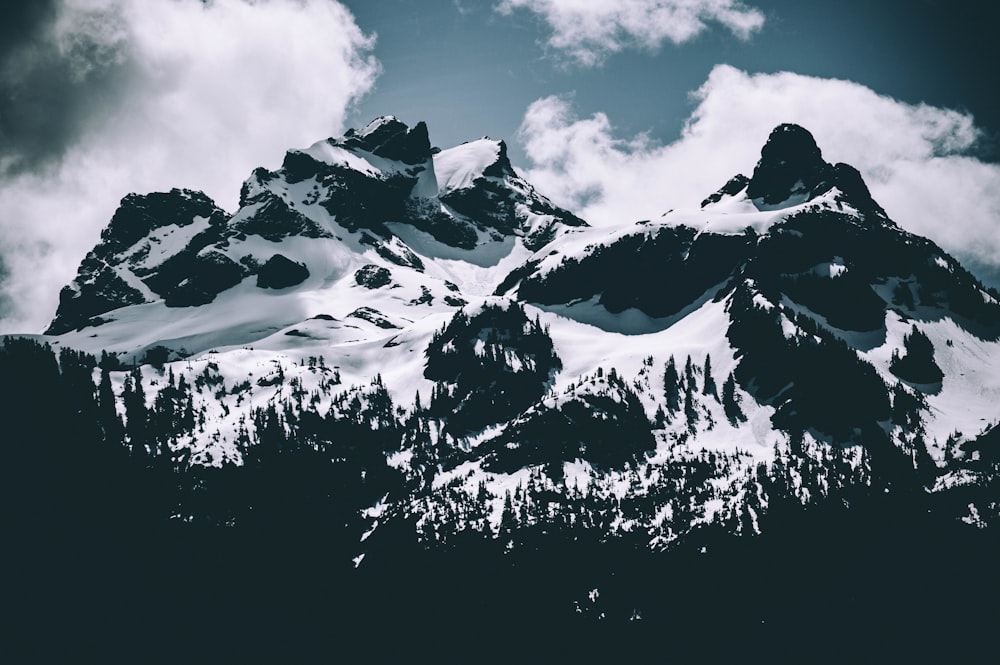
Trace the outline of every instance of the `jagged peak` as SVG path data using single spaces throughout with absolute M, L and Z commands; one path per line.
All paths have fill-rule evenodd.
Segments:
M 497 148 L 497 157 L 495 161 L 484 169 L 483 174 L 487 176 L 497 177 L 501 178 L 510 175 L 514 175 L 514 170 L 509 160 L 506 142 L 504 140 L 495 141 Z M 493 140 L 484 136 L 485 140 Z
M 793 160 L 804 163 L 822 163 L 822 152 L 811 133 L 802 126 L 791 123 L 784 123 L 775 127 L 771 132 L 767 141 L 761 150 L 761 159 L 757 166 L 775 161 L 782 163 Z
M 484 137 L 478 140 L 466 142 L 438 153 L 434 158 L 439 185 L 442 193 L 470 187 L 479 177 L 493 177 L 502 178 L 515 175 L 507 154 L 507 147 L 504 141 Z
M 749 180 L 745 179 L 746 195 L 760 209 L 770 209 L 807 202 L 834 189 L 840 190 L 837 199 L 864 213 L 870 213 L 885 218 L 885 212 L 873 199 L 859 171 L 848 164 L 830 164 L 823 159 L 822 152 L 811 133 L 800 125 L 784 123 L 773 129 L 761 151 L 761 155 Z M 740 179 L 738 175 L 717 192 L 704 200 L 702 206 L 716 202 L 726 194 L 733 195 Z
M 768 206 L 778 205 L 787 200 L 794 194 L 811 192 L 823 181 L 830 167 L 822 158 L 822 153 L 810 132 L 800 126 L 786 123 L 778 126 L 773 130 L 764 146 L 747 188 L 747 197 Z
M 423 121 L 418 122 L 412 129 L 394 116 L 380 116 L 359 131 L 350 128 L 343 137 L 343 142 L 346 147 L 360 148 L 378 156 L 403 162 L 409 164 L 418 164 L 427 160 L 432 155 L 427 126 Z
M 882 217 L 886 217 L 884 210 L 873 198 L 860 172 L 851 165 L 844 163 L 838 163 L 832 166 L 835 186 L 843 193 L 845 201 L 863 212 L 872 212 Z
M 738 194 L 746 188 L 749 182 L 749 178 L 742 174 L 737 174 L 718 190 L 714 193 L 704 199 L 701 203 L 702 208 L 712 204 L 717 203 L 727 196 L 734 196 Z
M 368 125 L 359 130 L 348 129 L 344 136 L 356 136 L 360 138 L 367 138 L 374 135 L 387 133 L 392 134 L 409 130 L 408 126 L 393 115 L 385 115 L 374 118 Z
M 137 241 L 154 229 L 170 225 L 185 226 L 192 223 L 195 217 L 199 216 L 211 219 L 225 217 L 224 211 L 209 197 L 203 192 L 196 190 L 174 188 L 167 192 L 154 192 L 145 194 L 131 193 L 122 198 L 118 208 L 106 228 L 102 231 L 101 238 L 107 243 L 122 247 L 126 247 Z

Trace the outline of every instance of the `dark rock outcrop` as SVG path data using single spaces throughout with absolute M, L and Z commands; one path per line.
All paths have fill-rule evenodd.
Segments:
M 306 280 L 309 276 L 309 271 L 305 265 L 291 260 L 281 254 L 275 254 L 262 265 L 257 274 L 256 285 L 261 288 L 280 289 L 295 286 Z
M 379 156 L 413 165 L 422 163 L 431 157 L 431 147 L 426 123 L 420 121 L 412 129 L 394 117 L 389 116 L 373 120 L 374 129 L 364 130 L 360 133 L 352 129 L 345 133 L 343 143 L 346 147 L 362 149 Z
M 841 200 L 863 212 L 885 216 L 884 212 L 873 199 L 859 172 L 852 166 L 841 163 L 833 165 L 823 160 L 821 151 L 810 132 L 796 124 L 781 124 L 773 130 L 761 152 L 761 156 L 747 185 L 747 196 L 762 206 L 778 206 L 798 195 L 805 201 L 826 193 L 835 187 L 842 193 Z
M 744 174 L 737 174 L 718 190 L 714 193 L 704 199 L 701 203 L 701 208 L 720 201 L 726 196 L 734 196 L 747 187 L 750 181 Z
M 747 197 L 761 201 L 766 205 L 777 205 L 789 199 L 794 193 L 810 193 L 829 176 L 829 165 L 822 159 L 822 154 L 811 133 L 797 124 L 781 124 L 773 130 L 764 146 L 747 188 Z
M 389 270 L 383 267 L 370 264 L 364 266 L 355 272 L 354 277 L 357 284 L 369 289 L 377 289 L 391 284 L 391 274 Z
M 191 263 L 201 249 L 221 239 L 228 215 L 203 193 L 190 190 L 174 189 L 170 191 L 141 195 L 132 193 L 124 197 L 109 224 L 102 232 L 100 242 L 82 261 L 73 283 L 62 290 L 56 315 L 45 333 L 56 335 L 80 328 L 99 315 L 122 307 L 148 302 L 148 297 L 134 284 L 129 284 L 119 271 L 129 271 L 142 280 L 157 295 L 164 296 L 166 290 L 175 286 L 198 268 Z M 184 248 L 171 255 L 165 255 L 157 265 L 145 265 L 150 254 L 158 249 L 160 241 L 155 239 L 146 240 L 158 230 L 173 226 L 179 231 L 190 226 L 200 218 L 208 221 L 208 228 L 195 235 Z
M 245 275 L 244 268 L 220 252 L 214 250 L 197 255 L 188 265 L 187 277 L 164 291 L 164 302 L 169 307 L 182 307 L 203 305 L 209 303 L 220 293 L 240 283 Z

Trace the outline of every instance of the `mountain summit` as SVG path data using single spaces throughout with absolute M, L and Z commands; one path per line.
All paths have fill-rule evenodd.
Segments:
M 772 207 L 784 207 L 809 200 L 836 188 L 859 210 L 885 216 L 884 212 L 872 198 L 859 172 L 850 165 L 840 163 L 833 165 L 823 160 L 821 151 L 810 132 L 796 124 L 781 124 L 774 129 L 762 149 L 760 158 L 749 181 L 742 176 L 737 176 L 728 187 L 735 183 L 746 184 L 746 194 L 759 208 Z

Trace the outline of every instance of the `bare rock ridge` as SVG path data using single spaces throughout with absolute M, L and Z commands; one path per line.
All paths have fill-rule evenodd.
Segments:
M 280 245 L 304 239 L 337 241 L 351 255 L 371 249 L 390 265 L 422 271 L 426 263 L 389 226 L 396 223 L 414 228 L 447 248 L 470 252 L 516 238 L 527 248 L 535 250 L 571 228 L 586 226 L 582 220 L 540 195 L 512 170 L 503 141 L 479 140 L 444 151 L 432 149 L 426 125 L 421 121 L 411 128 L 392 116 L 378 118 L 360 130 L 349 129 L 343 137 L 323 140 L 304 150 L 288 150 L 280 170 L 255 169 L 241 188 L 239 210 L 230 216 L 202 193 L 176 189 L 169 192 L 126 196 L 94 249 L 82 261 L 76 279 L 62 291 L 58 310 L 46 334 L 60 334 L 103 322 L 102 315 L 119 308 L 162 300 L 168 307 L 202 306 L 251 277 L 260 288 L 292 288 L 330 268 L 313 264 L 317 256 L 297 258 L 278 251 Z
M 785 123 L 778 126 L 771 132 L 750 179 L 740 173 L 702 202 L 703 206 L 718 202 L 724 196 L 733 196 L 745 189 L 746 196 L 762 208 L 780 207 L 813 199 L 837 188 L 847 202 L 858 210 L 885 215 L 884 211 L 873 199 L 859 172 L 853 167 L 844 163 L 830 164 L 824 160 L 820 149 L 809 131 L 798 125 Z

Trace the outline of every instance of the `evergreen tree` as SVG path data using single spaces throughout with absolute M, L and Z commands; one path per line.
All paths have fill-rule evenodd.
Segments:
M 653 424 L 656 429 L 663 429 L 666 424 L 666 415 L 664 411 L 662 406 L 658 406 L 654 416 Z
M 693 363 L 690 354 L 687 358 L 684 371 L 685 389 L 693 393 L 698 391 L 697 381 L 695 375 Z
M 501 515 L 500 526 L 500 532 L 503 534 L 511 534 L 517 525 L 517 518 L 512 503 L 511 493 L 508 490 L 505 494 L 504 504 Z
M 704 366 L 704 384 L 702 394 L 707 396 L 711 396 L 719 402 L 719 396 L 717 390 L 715 381 L 712 375 L 710 355 L 707 353 Z
M 140 368 L 135 368 L 130 372 L 125 381 L 122 399 L 126 415 L 125 431 L 130 449 L 133 455 L 146 452 L 146 447 L 149 442 L 149 414 L 145 402 L 145 394 L 142 381 L 142 374 Z
M 684 405 L 684 411 L 688 426 L 688 430 L 693 434 L 695 430 L 695 424 L 699 419 L 695 401 L 694 381 L 686 384 L 685 388 Z
M 116 407 L 116 399 L 111 382 L 109 370 L 106 365 L 102 364 L 98 392 L 98 421 L 103 434 L 103 438 L 106 443 L 112 445 L 121 445 L 124 434 L 124 429 Z
M 680 394 L 679 377 L 676 366 L 674 357 L 671 356 L 665 368 L 664 381 L 664 386 L 667 408 L 672 415 L 680 410 Z
M 726 416 L 733 425 L 746 420 L 746 417 L 740 406 L 739 401 L 735 388 L 735 375 L 731 372 L 727 378 L 723 385 L 722 396 L 721 400 Z
M 904 346 L 906 353 L 901 358 L 894 349 L 890 366 L 890 371 L 897 376 L 909 382 L 920 384 L 933 384 L 942 381 L 943 373 L 934 360 L 934 348 L 929 338 L 914 326 L 909 333 L 904 336 Z

